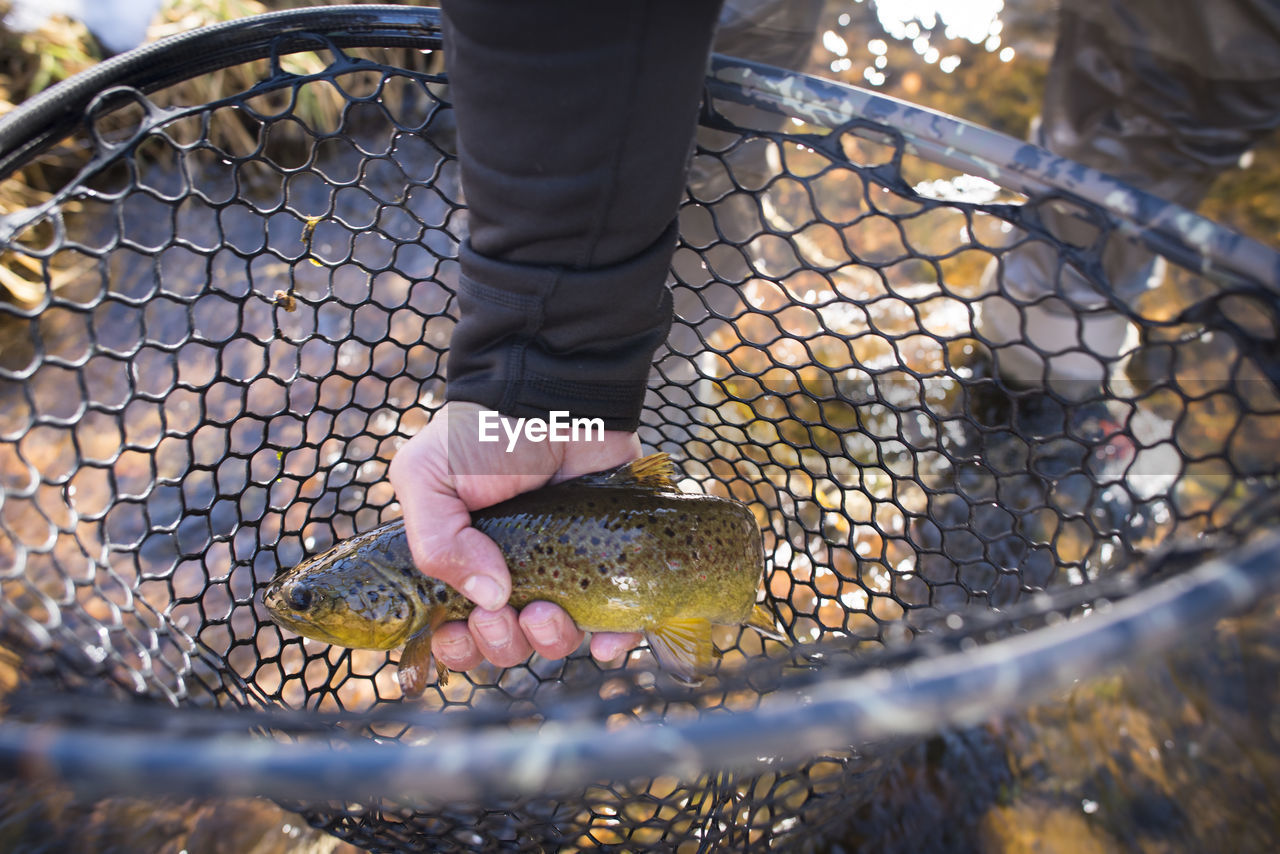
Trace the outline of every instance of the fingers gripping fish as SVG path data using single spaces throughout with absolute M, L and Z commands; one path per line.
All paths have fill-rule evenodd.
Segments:
M 517 608 L 541 599 L 562 606 L 583 631 L 642 632 L 662 667 L 684 681 L 696 681 L 712 662 L 712 625 L 747 625 L 769 638 L 785 640 L 772 615 L 755 601 L 763 569 L 762 539 L 752 512 L 742 503 L 728 499 L 680 492 L 673 483 L 674 466 L 661 452 L 613 469 L 537 489 L 472 514 L 472 525 L 499 544 L 512 575 L 511 604 Z M 273 579 L 263 598 L 274 621 L 306 637 L 352 648 L 391 649 L 404 645 L 398 677 L 407 696 L 423 692 L 431 673 L 430 634 L 446 620 L 464 619 L 475 606 L 443 582 L 416 570 L 401 519 L 344 541 Z M 437 664 L 438 677 L 444 682 L 448 672 Z

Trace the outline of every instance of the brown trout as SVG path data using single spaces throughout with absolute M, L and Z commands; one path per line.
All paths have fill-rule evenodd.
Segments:
M 583 631 L 642 632 L 662 667 L 684 681 L 696 681 L 712 660 L 712 625 L 747 625 L 769 638 L 784 640 L 772 615 L 755 601 L 763 569 L 762 539 L 751 511 L 739 501 L 680 492 L 673 483 L 674 466 L 661 452 L 619 467 L 540 488 L 472 513 L 472 525 L 499 544 L 512 576 L 511 604 L 518 609 L 535 600 L 546 600 L 563 607 Z M 265 590 L 264 602 L 277 624 L 310 638 L 351 648 L 392 649 L 405 644 L 398 675 L 405 694 L 413 697 L 425 689 L 431 668 L 430 636 L 444 621 L 466 618 L 474 605 L 442 581 L 423 575 L 414 565 L 401 519 L 344 541 L 276 577 Z M 443 683 L 448 672 L 437 664 L 437 674 Z

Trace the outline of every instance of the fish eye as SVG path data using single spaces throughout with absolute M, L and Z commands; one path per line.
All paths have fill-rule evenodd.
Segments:
M 290 590 L 287 596 L 287 603 L 291 609 L 298 611 L 303 611 L 310 607 L 312 600 L 312 593 L 307 587 L 299 585 L 294 585 Z

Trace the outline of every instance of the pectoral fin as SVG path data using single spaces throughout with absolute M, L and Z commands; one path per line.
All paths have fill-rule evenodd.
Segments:
M 410 638 L 400 656 L 397 678 L 405 697 L 418 697 L 424 692 L 429 682 L 429 675 L 433 664 L 429 631 L 424 631 Z M 445 681 L 442 673 L 439 681 Z
M 704 619 L 687 618 L 670 620 L 645 632 L 645 636 L 661 667 L 682 681 L 692 684 L 697 684 L 711 664 L 713 653 L 711 623 Z
M 431 641 L 433 633 L 445 620 L 445 609 L 437 607 L 432 609 L 427 626 L 409 639 L 401 653 L 397 677 L 405 697 L 418 697 L 424 692 L 430 681 L 430 674 L 434 663 L 438 685 L 445 685 L 448 680 L 448 669 L 438 662 L 434 662 L 431 650 Z
M 785 643 L 789 643 L 789 639 L 777 626 L 776 616 L 762 604 L 756 604 L 746 623 L 746 625 L 762 635 L 771 639 Z

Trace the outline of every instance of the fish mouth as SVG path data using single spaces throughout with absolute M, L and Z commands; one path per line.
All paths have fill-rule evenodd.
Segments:
M 284 604 L 281 597 L 281 585 L 279 580 L 275 580 L 270 582 L 263 592 L 263 601 L 265 606 L 270 610 L 275 611 L 284 607 Z
M 273 609 L 269 607 L 270 615 L 273 621 L 282 627 L 305 638 L 339 646 L 352 647 L 350 639 L 336 636 L 319 624 L 287 609 Z

